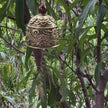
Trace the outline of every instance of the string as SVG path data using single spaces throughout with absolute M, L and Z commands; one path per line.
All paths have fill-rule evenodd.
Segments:
M 41 0 L 41 4 L 45 6 L 45 0 Z

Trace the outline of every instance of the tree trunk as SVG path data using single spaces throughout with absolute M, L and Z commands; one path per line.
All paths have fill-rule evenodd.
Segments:
M 101 75 L 99 83 L 97 87 L 97 88 L 99 92 L 96 92 L 96 108 L 105 108 L 104 103 L 104 92 L 108 79 L 108 69 L 106 69 Z

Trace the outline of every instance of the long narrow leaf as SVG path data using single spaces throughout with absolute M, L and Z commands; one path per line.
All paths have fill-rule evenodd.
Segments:
M 16 0 L 16 22 L 17 26 L 23 30 L 24 33 L 25 30 L 24 17 L 24 0 Z
M 54 11 L 51 7 L 49 2 L 46 0 L 46 5 L 48 9 L 48 13 L 56 19 L 57 19 L 56 13 Z
M 35 5 L 35 1 L 33 0 L 26 0 L 27 2 L 27 4 L 33 15 L 37 14 L 36 13 Z
M 101 27 L 101 25 L 103 21 L 104 17 L 106 13 L 106 10 L 105 5 L 101 4 L 99 7 L 97 18 L 96 31 L 97 35 L 99 31 L 99 30 Z
M 87 17 L 89 11 L 91 7 L 95 5 L 97 1 L 98 0 L 90 0 L 86 7 L 85 8 L 83 12 L 81 17 L 80 17 L 78 26 L 76 32 L 76 37 L 78 38 L 82 29 L 84 23 Z
M 6 9 L 8 2 L 7 0 L 4 5 L 3 5 L 1 9 L 0 7 L 0 22 L 3 20 L 6 15 Z
M 27 47 L 26 51 L 25 64 L 27 68 L 28 66 L 28 61 L 32 53 L 33 49 L 29 47 Z
M 36 74 L 34 79 L 32 83 L 32 86 L 29 92 L 29 108 L 32 108 L 33 104 L 33 102 L 32 101 L 35 95 L 35 89 L 37 82 L 36 82 L 38 74 Z
M 102 62 L 98 63 L 95 69 L 95 78 L 96 84 L 98 84 L 100 79 L 100 74 L 102 67 Z

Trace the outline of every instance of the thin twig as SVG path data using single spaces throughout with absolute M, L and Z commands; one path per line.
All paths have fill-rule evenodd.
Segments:
M 19 30 L 9 27 L 4 26 L 0 24 L 0 27 L 8 29 L 19 32 L 21 32 L 21 30 Z
M 4 37 L 0 35 L 0 39 L 1 37 L 6 43 L 17 51 L 24 54 L 26 53 L 18 49 L 13 45 L 7 41 Z
M 17 20 L 15 18 L 8 16 L 8 18 L 14 21 Z
M 66 61 L 62 60 L 62 59 L 59 55 L 59 59 L 64 63 L 65 63 L 66 67 L 67 66 L 75 73 L 76 72 L 75 69 L 74 71 L 72 67 L 68 65 Z
M 84 78 L 85 76 L 88 80 L 90 84 L 96 92 L 99 92 L 96 86 L 92 81 L 92 77 L 88 74 L 84 75 L 82 72 Z

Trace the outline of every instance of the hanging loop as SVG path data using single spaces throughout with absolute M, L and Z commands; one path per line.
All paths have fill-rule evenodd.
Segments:
M 39 13 L 44 14 L 48 11 L 47 10 L 45 3 L 45 0 L 41 0 L 41 5 L 39 7 Z

